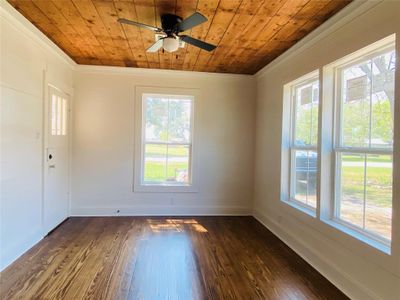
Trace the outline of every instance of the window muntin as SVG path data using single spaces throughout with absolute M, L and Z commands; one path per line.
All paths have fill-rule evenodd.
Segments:
M 390 46 L 370 53 L 357 61 L 340 67 L 336 69 L 336 79 L 338 88 L 337 97 L 337 116 L 335 152 L 336 165 L 335 184 L 334 218 L 364 234 L 387 244 L 391 239 L 392 197 L 392 174 L 394 115 L 394 85 L 395 55 L 394 44 Z
M 290 200 L 305 207 L 305 208 L 315 210 L 316 208 L 316 198 L 317 166 L 318 156 L 317 152 L 318 130 L 319 83 L 317 73 L 311 79 L 308 75 L 305 79 L 299 79 L 291 88 L 291 110 L 292 124 L 291 128 L 290 155 Z
M 143 185 L 180 186 L 186 186 L 191 185 L 192 141 L 193 96 L 189 96 L 150 94 L 143 94 L 143 114 L 142 173 L 141 179 Z

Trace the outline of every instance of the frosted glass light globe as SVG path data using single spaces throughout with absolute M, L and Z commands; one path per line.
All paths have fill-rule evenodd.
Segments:
M 179 40 L 172 37 L 168 37 L 163 39 L 163 48 L 168 52 L 173 52 L 177 50 L 178 50 L 179 46 Z

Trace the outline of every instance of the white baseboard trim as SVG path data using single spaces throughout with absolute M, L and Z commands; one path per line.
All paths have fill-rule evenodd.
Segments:
M 3 252 L 3 248 L 2 251 L 0 261 L 0 272 L 7 268 L 10 265 L 21 256 L 43 239 L 43 235 L 39 232 L 35 234 L 30 238 L 15 246 L 8 249 Z
M 331 262 L 326 260 L 318 253 L 317 253 L 291 234 L 280 225 L 265 215 L 258 212 L 254 212 L 253 215 L 259 222 L 274 234 L 308 263 L 345 294 L 352 299 L 358 299 L 363 300 L 372 299 L 380 299 L 380 297 L 364 286 L 357 282 L 347 274 L 344 273 L 340 270 Z
M 228 207 L 200 206 L 131 206 L 127 207 L 71 207 L 71 216 L 144 216 L 248 216 L 252 215 L 252 209 L 245 207 L 234 207 L 226 206 Z

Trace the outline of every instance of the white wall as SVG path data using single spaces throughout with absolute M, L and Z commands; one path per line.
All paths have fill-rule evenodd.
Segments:
M 347 15 L 358 3 L 354 4 L 308 37 L 257 74 L 257 92 L 255 192 L 254 215 L 290 246 L 336 285 L 354 299 L 399 299 L 400 291 L 400 266 L 399 237 L 400 231 L 398 227 L 400 215 L 399 208 L 399 193 L 394 193 L 394 223 L 392 256 L 387 255 L 331 227 L 324 223 L 285 204 L 280 201 L 280 177 L 283 85 L 359 49 L 396 32 L 398 41 L 400 37 L 400 24 L 399 19 L 400 1 L 386 1 L 382 3 L 371 1 Z M 399 89 L 396 90 L 396 101 L 400 102 Z M 400 162 L 399 150 L 396 150 L 395 159 Z M 398 88 L 400 81 L 397 75 L 396 83 Z M 399 55 L 399 42 L 397 42 L 397 55 Z M 399 179 L 399 169 L 395 178 Z M 400 114 L 399 105 L 396 112 Z
M 255 79 L 249 76 L 166 71 L 160 70 L 142 70 L 78 66 L 75 78 L 75 93 L 72 153 L 72 215 L 114 215 L 119 208 L 120 215 L 149 214 L 167 215 L 186 214 L 251 214 L 253 194 L 253 169 L 255 102 Z M 196 121 L 194 146 L 198 162 L 196 173 L 199 181 L 197 193 L 143 193 L 133 192 L 134 144 L 134 106 L 135 86 L 142 86 L 195 88 L 200 90 L 200 99 L 196 99 L 195 112 Z
M 43 121 L 43 84 L 51 83 L 71 92 L 73 79 L 72 75 L 71 62 L 59 49 L 52 49 L 50 42 L 29 23 L 5 2 L 1 2 L 0 17 L 1 69 L 0 88 L 1 96 L 0 100 L 1 116 L 1 194 L 0 208 L 1 212 L 0 231 L 0 271 L 43 237 L 42 219 Z

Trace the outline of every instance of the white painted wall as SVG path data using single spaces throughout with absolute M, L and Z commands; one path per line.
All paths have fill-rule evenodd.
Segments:
M 144 214 L 148 215 L 215 214 L 251 214 L 253 194 L 253 172 L 255 97 L 255 78 L 248 76 L 166 71 L 158 70 L 142 70 L 78 66 L 75 78 L 75 89 L 72 158 L 72 215 L 114 215 L 119 208 L 121 215 Z M 198 180 L 198 193 L 143 193 L 133 192 L 134 156 L 134 107 L 135 85 L 200 89 L 200 98 L 195 100 L 195 136 L 194 145 L 198 163 L 196 173 Z
M 254 215 L 298 253 L 341 289 L 354 299 L 400 299 L 400 230 L 399 226 L 400 214 L 400 191 L 394 191 L 394 224 L 392 256 L 387 255 L 347 235 L 308 215 L 303 213 L 280 201 L 280 177 L 283 85 L 391 34 L 397 33 L 397 54 L 400 58 L 400 24 L 399 19 L 400 1 L 370 1 L 360 9 L 356 9 L 353 13 L 347 14 L 359 4 L 354 4 L 308 37 L 257 74 L 257 102 L 255 162 L 255 196 Z M 399 145 L 397 142 L 395 153 L 395 168 L 400 164 Z M 400 116 L 400 89 L 396 89 L 397 115 Z M 400 76 L 396 76 L 396 87 L 400 86 Z M 395 180 L 399 180 L 399 168 L 397 168 Z M 397 131 L 400 126 L 397 118 Z
M 1 136 L 1 190 L 0 213 L 1 217 L 0 226 L 0 271 L 43 237 L 42 218 L 43 122 L 43 90 L 44 82 L 54 84 L 71 92 L 73 79 L 70 59 L 66 58 L 59 49 L 55 49 L 44 36 L 5 2 L 1 2 L 0 14 L 1 74 L 0 82 Z

